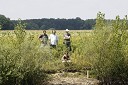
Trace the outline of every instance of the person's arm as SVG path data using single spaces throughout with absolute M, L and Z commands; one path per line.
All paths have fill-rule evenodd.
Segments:
M 69 33 L 68 35 L 68 39 L 70 39 L 71 35 Z
M 68 39 L 70 39 L 70 36 L 67 36 Z
M 64 39 L 68 39 L 68 35 L 66 34 L 64 34 Z
M 65 34 L 64 37 L 64 39 L 70 39 L 70 34 Z
M 48 35 L 46 35 L 47 37 L 47 39 L 49 39 Z
M 58 36 L 56 36 L 57 39 L 56 40 L 58 46 Z
M 51 33 L 48 39 L 49 39 L 49 44 L 51 44 Z
M 64 61 L 64 56 L 60 59 L 63 61 Z
M 40 35 L 39 38 L 40 41 L 42 41 L 42 39 L 43 35 Z
M 64 35 L 64 39 L 66 39 L 65 33 Z

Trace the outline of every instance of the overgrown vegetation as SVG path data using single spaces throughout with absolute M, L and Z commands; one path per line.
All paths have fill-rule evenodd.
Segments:
M 118 16 L 117 15 L 116 20 L 110 21 L 105 20 L 105 14 L 104 14 L 100 12 L 97 14 L 96 24 L 94 30 L 90 31 L 71 31 L 71 36 L 72 36 L 71 40 L 72 52 L 69 53 L 71 58 L 71 62 L 69 63 L 62 63 L 61 58 L 63 55 L 66 49 L 64 45 L 63 44 L 63 31 L 57 31 L 57 35 L 59 36 L 59 44 L 56 49 L 50 49 L 49 45 L 42 48 L 40 48 L 40 44 L 41 44 L 38 38 L 41 33 L 41 31 L 25 31 L 26 25 L 27 24 L 23 24 L 20 20 L 19 22 L 15 27 L 15 31 L 0 31 L 0 84 L 3 85 L 40 85 L 47 81 L 48 77 L 47 74 L 48 74 L 65 71 L 68 72 L 79 72 L 86 73 L 86 70 L 91 70 L 90 72 L 93 77 L 96 78 L 96 77 L 102 82 L 101 85 L 105 84 L 112 85 L 127 85 L 128 77 L 128 62 L 127 64 L 128 56 L 128 31 L 127 33 L 128 26 L 127 17 L 126 15 L 124 19 L 122 19 Z M 47 31 L 48 35 L 50 34 L 50 31 Z
M 42 65 L 44 62 L 43 55 L 45 54 L 41 51 L 43 50 L 38 49 L 37 45 L 36 45 L 37 43 L 34 39 L 33 35 L 28 35 L 27 34 L 25 31 L 24 28 L 24 26 L 20 21 L 15 27 L 14 33 L 10 32 L 0 32 L 1 36 L 0 37 L 0 84 L 3 85 L 36 85 L 42 83 L 47 77 L 47 76 L 44 72 Z M 27 35 L 27 37 L 25 36 Z
M 128 56 L 128 47 L 128 35 L 127 28 L 128 30 L 127 15 L 122 21 L 117 15 L 116 20 L 115 20 L 110 24 L 108 25 L 104 17 L 106 16 L 103 13 L 99 12 L 97 16 L 96 27 L 93 33 L 92 34 L 92 39 L 90 47 L 93 48 L 88 52 L 91 52 L 92 62 L 94 68 L 92 69 L 95 71 L 95 75 L 97 75 L 101 81 L 105 84 L 110 85 L 127 85 L 128 83 L 128 62 L 127 64 Z

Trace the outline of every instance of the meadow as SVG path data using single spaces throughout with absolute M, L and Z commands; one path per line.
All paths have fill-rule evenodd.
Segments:
M 50 45 L 40 48 L 41 43 L 39 39 L 40 34 L 42 34 L 42 30 L 38 31 L 34 30 L 32 31 L 20 29 L 21 30 L 16 30 L 10 31 L 12 30 L 6 31 L 1 31 L 0 34 L 0 39 L 1 37 L 0 43 L 1 51 L 0 49 L 1 54 L 0 58 L 1 62 L 1 83 L 6 85 L 10 85 L 10 83 L 15 84 L 13 83 L 25 85 L 37 84 L 37 82 L 42 82 L 42 80 L 46 80 L 47 78 L 47 74 L 50 74 L 64 71 L 67 72 L 76 72 L 83 71 L 85 66 L 90 66 L 90 63 L 87 62 L 90 62 L 85 59 L 87 59 L 82 52 L 83 51 L 79 49 L 82 48 L 84 49 L 81 44 L 87 39 L 83 40 L 82 38 L 86 38 L 89 36 L 90 32 L 91 31 L 77 31 L 71 30 L 70 32 L 72 37 L 71 40 L 72 52 L 70 52 L 70 56 L 72 63 L 68 64 L 67 64 L 66 68 L 64 64 L 63 64 L 61 59 L 66 49 L 65 45 L 63 43 L 63 35 L 65 32 L 64 30 L 60 31 L 61 30 L 56 30 L 57 34 L 59 38 L 59 43 L 56 49 L 50 49 Z M 48 30 L 47 33 L 49 36 L 52 30 Z M 20 23 L 17 29 L 21 28 Z
M 3 85 L 40 85 L 43 83 L 41 82 L 46 82 L 49 78 L 48 74 L 51 74 L 61 72 L 80 72 L 84 74 L 82 75 L 86 75 L 86 70 L 90 70 L 91 77 L 99 79 L 102 82 L 101 85 L 105 84 L 110 85 L 127 85 L 128 77 L 128 62 L 127 64 L 128 56 L 128 34 L 127 30 L 128 28 L 127 17 L 126 17 L 122 20 L 117 16 L 115 21 L 111 22 L 111 24 L 106 23 L 105 19 L 104 18 L 104 14 L 100 13 L 97 16 L 96 26 L 95 24 L 95 30 L 70 30 L 71 36 L 71 43 L 72 51 L 69 53 L 71 58 L 71 63 L 65 63 L 67 64 L 62 63 L 61 58 L 63 55 L 66 49 L 65 45 L 63 43 L 63 38 L 64 30 L 57 30 L 57 34 L 59 38 L 59 43 L 56 49 L 50 49 L 49 45 L 45 47 L 41 48 L 40 47 L 41 42 L 40 42 L 39 38 L 38 38 L 41 33 L 42 35 L 42 31 L 34 30 L 33 31 L 25 30 L 25 25 L 21 21 L 15 26 L 15 30 L 11 31 L 4 31 L 0 30 L 0 84 Z M 47 31 L 48 36 L 51 32 L 51 30 L 47 30 Z

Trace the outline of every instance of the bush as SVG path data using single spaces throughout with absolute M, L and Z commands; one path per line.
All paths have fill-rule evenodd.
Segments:
M 1 36 L 0 43 L 0 77 L 0 84 L 3 85 L 40 85 L 46 78 L 47 80 L 47 76 L 44 72 L 44 68 L 43 70 L 42 65 L 45 59 L 43 59 L 44 57 L 42 56 L 45 56 L 41 49 L 39 49 L 37 41 L 34 41 L 34 36 L 32 35 L 28 35 L 25 30 L 25 24 L 24 26 L 21 22 L 21 20 L 15 27 L 14 33 L 10 32 L 3 34 L 3 32 L 0 32 Z
M 128 61 L 127 55 L 128 57 L 127 39 L 128 35 L 127 30 L 128 26 L 127 21 L 127 17 L 122 20 L 117 15 L 116 20 L 113 21 L 111 27 L 110 25 L 108 26 L 104 18 L 104 14 L 100 13 L 98 13 L 96 23 L 96 27 L 92 35 L 92 39 L 90 43 L 90 48 L 93 48 L 89 51 L 88 51 L 91 55 L 92 59 L 91 60 L 93 65 L 93 69 L 95 72 L 95 73 L 103 83 L 110 84 L 114 85 L 113 84 L 117 85 L 121 84 L 122 85 L 126 84 L 128 80 L 128 66 L 127 59 Z

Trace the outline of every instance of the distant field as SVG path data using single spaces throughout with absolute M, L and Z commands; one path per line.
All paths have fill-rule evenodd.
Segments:
M 89 33 L 93 31 L 94 30 L 71 30 L 69 31 L 73 37 L 74 36 L 75 36 L 79 34 L 79 32 L 81 36 L 83 33 L 91 34 Z M 42 34 L 42 31 L 44 30 L 25 30 L 27 33 L 31 34 L 38 35 Z M 65 30 L 56 30 L 56 34 L 59 36 L 62 36 L 65 32 Z M 2 30 L 1 32 L 5 33 L 6 35 L 7 32 L 11 32 L 13 35 L 13 31 L 15 30 Z M 52 30 L 46 30 L 48 35 L 52 33 Z

